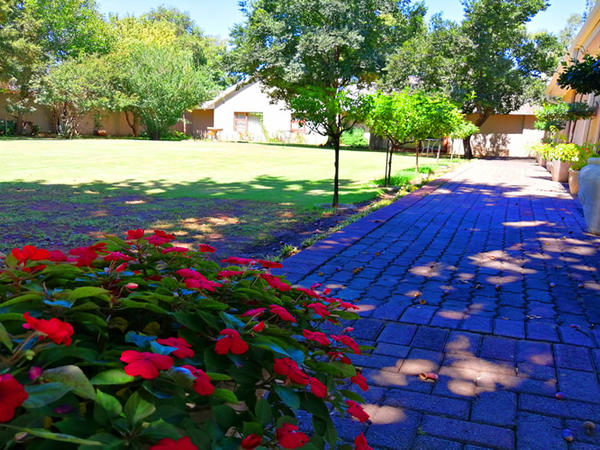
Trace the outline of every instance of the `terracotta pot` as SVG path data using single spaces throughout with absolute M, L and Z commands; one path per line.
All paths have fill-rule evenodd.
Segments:
M 547 164 L 547 160 L 542 158 L 540 158 L 540 165 L 545 168 Z
M 569 186 L 569 190 L 572 195 L 577 195 L 579 191 L 579 172 L 580 171 L 569 168 L 568 181 Z
M 581 169 L 579 176 L 580 185 L 579 194 L 579 199 L 582 204 L 588 231 L 596 234 L 600 234 L 600 158 L 590 158 L 587 165 Z
M 107 131 L 103 129 L 98 129 L 96 132 L 97 135 L 100 136 L 104 137 L 107 136 Z
M 546 169 L 551 173 L 552 173 L 553 160 L 547 160 L 545 166 Z
M 569 175 L 569 169 L 572 163 L 568 162 L 562 162 L 555 159 L 552 163 L 551 174 L 552 172 L 552 180 L 560 182 L 567 182 Z

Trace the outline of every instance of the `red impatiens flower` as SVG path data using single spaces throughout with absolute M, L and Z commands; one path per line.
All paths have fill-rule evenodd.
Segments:
M 7 422 L 13 419 L 16 409 L 23 404 L 28 397 L 28 395 L 23 386 L 10 374 L 0 375 L 0 422 Z
M 316 298 L 320 298 L 320 294 L 311 289 L 309 289 L 302 287 L 296 287 L 295 289 L 298 291 L 302 292 L 311 297 Z
M 229 257 L 220 261 L 223 263 L 237 265 L 243 266 L 248 265 L 249 265 L 255 262 L 255 260 L 250 258 L 233 257 Z
M 284 321 L 296 323 L 297 321 L 286 309 L 279 305 L 276 305 L 272 304 L 274 305 L 269 305 L 270 311 L 272 313 L 276 315 L 282 320 Z
M 27 329 L 32 329 L 48 337 L 57 344 L 62 344 L 69 346 L 72 342 L 72 336 L 74 332 L 73 327 L 69 323 L 58 320 L 60 319 L 53 318 L 49 320 L 41 319 L 37 319 L 31 316 L 27 311 L 23 316 L 26 322 L 23 327 Z
M 332 352 L 328 352 L 327 354 L 331 359 L 333 361 L 338 360 L 343 363 L 346 364 L 352 364 L 352 361 L 347 356 L 340 352 L 334 351 Z
M 292 286 L 284 282 L 279 278 L 270 274 L 265 273 L 261 273 L 259 277 L 266 281 L 269 286 L 282 292 L 286 292 L 292 290 Z
M 258 316 L 262 315 L 266 309 L 267 308 L 262 307 L 260 308 L 251 309 L 242 314 L 241 317 Z
M 367 421 L 369 418 L 369 414 L 365 412 L 361 405 L 354 401 L 350 400 L 346 400 L 345 404 L 346 403 L 348 407 L 347 412 L 361 423 Z
M 185 268 L 187 269 L 180 269 L 176 271 L 177 274 L 184 278 L 191 278 L 198 279 L 203 278 L 203 275 L 197 271 L 193 269 L 189 269 Z
M 299 431 L 299 427 L 285 422 L 281 428 L 277 429 L 277 439 L 279 444 L 282 448 L 289 449 L 295 449 L 303 446 L 307 444 L 311 439 L 304 433 Z
M 195 378 L 194 385 L 194 389 L 199 395 L 208 396 L 212 395 L 215 389 L 211 382 L 210 376 L 202 370 L 194 367 L 190 365 L 183 365 L 182 367 L 190 371 Z
M 339 304 L 339 306 L 347 310 L 349 309 L 358 310 L 361 308 L 349 302 L 340 301 Z
M 62 251 L 58 250 L 51 250 L 50 253 L 49 260 L 55 262 L 62 262 L 67 261 L 67 257 Z
M 373 448 L 369 446 L 365 437 L 363 433 L 361 433 L 355 438 L 354 442 L 355 446 L 355 450 L 373 450 Z
M 25 264 L 30 261 L 50 260 L 50 251 L 43 249 L 39 249 L 34 246 L 26 245 L 22 249 L 15 248 L 12 250 L 12 254 L 17 260 L 19 264 Z
M 289 378 L 293 382 L 305 386 L 310 383 L 310 377 L 301 370 L 298 366 L 296 362 L 289 358 L 274 359 L 274 364 L 273 371 L 277 374 L 285 376 Z
M 125 261 L 125 262 L 134 260 L 134 258 L 120 252 L 112 252 L 105 255 L 103 259 L 106 261 Z
M 218 334 L 224 336 L 217 341 L 215 347 L 215 351 L 217 354 L 224 355 L 230 352 L 233 354 L 239 355 L 244 353 L 248 351 L 249 347 L 247 343 L 241 338 L 239 333 L 235 330 L 231 329 L 224 329 Z
M 199 247 L 199 252 L 208 253 L 212 253 L 216 252 L 216 248 L 206 244 L 200 244 Z
M 324 346 L 326 346 L 330 345 L 330 341 L 325 333 L 319 332 L 317 331 L 313 332 L 307 329 L 303 330 L 303 335 L 306 339 L 314 341 Z
M 312 376 L 309 380 L 309 384 L 312 394 L 319 398 L 323 398 L 327 397 L 328 392 L 327 388 L 322 382 L 317 379 L 313 377 Z
M 157 339 L 156 341 L 158 344 L 177 348 L 178 349 L 172 352 L 175 357 L 183 359 L 193 357 L 195 353 L 191 346 L 185 339 L 177 337 L 169 337 L 171 338 Z
M 172 357 L 148 352 L 140 352 L 132 350 L 127 350 L 122 353 L 120 360 L 127 363 L 124 369 L 125 373 L 131 376 L 140 376 L 146 379 L 153 379 L 159 376 L 159 370 L 166 370 L 172 367 L 174 363 Z
M 263 331 L 265 327 L 265 323 L 264 321 L 260 321 L 260 322 L 252 327 L 252 330 L 256 332 L 261 332 Z
M 278 262 L 264 260 L 258 259 L 255 261 L 260 264 L 263 268 L 282 268 L 283 266 L 282 264 Z
M 144 237 L 145 231 L 142 229 L 137 229 L 133 230 L 128 230 L 127 233 L 127 239 L 130 240 L 136 240 L 140 239 Z
M 345 335 L 339 336 L 335 335 L 331 335 L 331 338 L 347 346 L 352 349 L 355 354 L 361 354 L 361 351 L 357 343 L 349 336 Z
M 260 445 L 262 441 L 262 437 L 258 435 L 254 434 L 250 434 L 242 440 L 241 444 L 241 448 L 245 450 L 253 450 Z
M 176 441 L 174 439 L 168 438 L 161 439 L 158 443 L 154 445 L 149 447 L 149 450 L 196 450 L 199 448 L 192 443 L 189 437 L 184 437 Z
M 315 314 L 316 314 L 322 317 L 326 317 L 331 315 L 326 306 L 321 303 L 312 303 L 307 305 L 307 307 L 313 310 Z
M 70 250 L 69 254 L 77 256 L 76 263 L 78 267 L 86 266 L 90 266 L 94 260 L 98 258 L 98 253 L 105 252 L 106 250 L 106 243 L 99 243 L 88 247 L 80 247 Z
M 236 276 L 242 275 L 245 273 L 242 271 L 231 271 L 225 270 L 217 273 L 217 278 L 230 278 Z
M 368 391 L 369 389 L 366 378 L 359 372 L 357 372 L 357 374 L 351 378 L 352 383 L 356 384 L 358 387 L 364 391 Z
M 165 254 L 174 253 L 185 253 L 189 251 L 189 249 L 185 247 L 177 246 L 172 246 L 174 247 L 169 247 L 162 250 L 161 253 Z
M 215 292 L 215 288 L 221 287 L 221 284 L 217 282 L 209 280 L 203 277 L 199 279 L 190 278 L 185 280 L 185 284 L 187 288 L 192 289 L 198 289 L 207 290 L 211 292 Z
M 176 239 L 174 234 L 168 234 L 162 230 L 154 230 L 154 235 L 150 236 L 147 240 L 150 244 L 157 246 L 161 246 Z

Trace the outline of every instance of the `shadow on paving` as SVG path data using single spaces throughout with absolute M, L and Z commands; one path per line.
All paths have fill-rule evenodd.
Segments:
M 314 222 L 322 216 L 324 208 L 314 206 L 321 195 L 329 199 L 330 180 L 313 181 L 309 180 L 288 181 L 272 177 L 259 177 L 249 183 L 218 183 L 205 178 L 192 183 L 173 183 L 164 181 L 142 182 L 127 180 L 116 183 L 94 182 L 75 185 L 51 184 L 44 181 L 24 182 L 0 182 L 0 252 L 5 252 L 15 247 L 27 244 L 63 249 L 90 244 L 107 233 L 121 235 L 128 229 L 135 228 L 153 229 L 160 228 L 176 233 L 180 244 L 210 243 L 216 246 L 221 254 L 254 254 L 268 247 L 277 248 L 291 236 L 312 234 Z M 360 195 L 357 188 L 349 187 L 342 198 L 351 202 Z M 341 180 L 342 184 L 350 184 L 350 180 Z
M 583 427 L 584 420 L 600 421 L 600 237 L 585 233 L 583 217 L 578 203 L 531 162 L 479 161 L 436 190 L 415 199 L 406 198 L 367 217 L 286 261 L 284 271 L 301 284 L 322 283 L 344 299 L 357 301 L 362 319 L 352 324 L 361 343 L 375 347 L 370 355 L 355 355 L 354 360 L 369 381 L 372 389 L 364 394 L 372 423 L 365 425 L 340 418 L 341 438 L 349 442 L 363 430 L 373 448 L 461 448 L 468 444 L 488 448 L 567 449 L 561 433 L 564 428 L 570 428 L 583 448 L 600 448 L 600 432 L 588 436 Z M 478 170 L 491 172 L 489 179 L 499 179 L 497 184 L 479 182 L 483 174 L 472 174 Z M 421 380 L 418 374 L 431 372 L 438 376 L 435 382 Z M 522 174 L 514 182 L 503 171 L 514 170 Z M 555 398 L 560 391 L 565 399 Z

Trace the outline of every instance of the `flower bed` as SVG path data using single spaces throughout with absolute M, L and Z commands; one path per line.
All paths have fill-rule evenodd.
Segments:
M 355 305 L 330 296 L 328 289 L 292 287 L 282 278 L 269 274 L 269 269 L 281 266 L 271 261 L 233 257 L 222 260 L 222 266 L 206 258 L 215 249 L 205 244 L 196 251 L 171 245 L 175 237 L 162 231 L 129 230 L 126 241 L 111 236 L 95 245 L 73 249 L 68 255 L 29 246 L 11 251 L 0 270 L 0 441 L 12 446 L 100 448 L 194 449 L 199 448 L 322 448 L 327 446 L 352 449 L 352 445 L 341 445 L 331 417 L 332 412 L 364 422 L 369 418 L 360 405 L 363 400 L 350 385 L 366 391 L 366 380 L 352 365 L 348 355 L 364 350 L 349 335 L 351 328 L 343 328 L 340 321 L 356 319 Z M 312 434 L 301 431 L 294 417 L 299 409 L 312 415 Z M 354 448 L 369 449 L 362 433 L 355 438 Z M 339 326 L 339 331 L 328 335 L 321 326 L 326 322 Z

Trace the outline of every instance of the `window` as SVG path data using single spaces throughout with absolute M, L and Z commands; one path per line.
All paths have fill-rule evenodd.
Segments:
M 246 134 L 248 131 L 248 124 L 249 114 L 247 113 L 239 112 L 235 112 L 234 115 L 234 131 L 235 131 L 242 134 Z
M 304 121 L 300 120 L 293 119 L 291 120 L 290 131 L 293 133 L 303 133 L 305 132 Z

